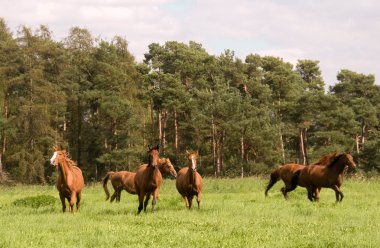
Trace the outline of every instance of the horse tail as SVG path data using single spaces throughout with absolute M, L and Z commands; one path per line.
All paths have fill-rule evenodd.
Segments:
M 301 171 L 302 170 L 299 170 L 295 172 L 292 177 L 291 182 L 291 188 L 287 189 L 288 193 L 289 192 L 293 190 L 296 189 L 297 185 L 298 187 L 299 178 Z
M 269 195 L 268 194 L 268 192 L 273 186 L 280 178 L 280 174 L 279 172 L 280 168 L 277 168 L 277 169 L 273 171 L 270 175 L 270 181 L 269 181 L 265 191 L 265 196 Z
M 114 175 L 114 172 L 110 171 L 110 173 L 109 171 L 103 180 L 103 188 L 105 192 L 106 196 L 106 202 L 109 198 L 110 196 L 110 193 L 108 189 L 107 185 L 109 178 L 113 173 Z

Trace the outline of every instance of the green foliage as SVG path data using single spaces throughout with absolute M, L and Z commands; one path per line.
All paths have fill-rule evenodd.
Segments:
M 35 196 L 23 197 L 25 198 L 15 200 L 12 204 L 12 205 L 20 207 L 26 207 L 37 208 L 49 206 L 53 206 L 58 202 L 56 198 L 50 195 L 37 195 L 39 196 Z
M 53 168 L 47 163 L 52 154 L 51 145 L 63 144 L 82 170 L 86 180 L 100 180 L 108 170 L 133 170 L 146 161 L 147 146 L 160 144 L 162 156 L 170 157 L 178 168 L 186 165 L 185 150 L 198 150 L 201 155 L 201 171 L 208 175 L 227 176 L 239 176 L 242 168 L 249 175 L 264 173 L 281 163 L 302 161 L 300 131 L 305 134 L 308 161 L 315 161 L 321 156 L 334 151 L 352 150 L 359 161 L 360 168 L 366 171 L 375 171 L 380 167 L 378 145 L 380 137 L 380 86 L 376 85 L 374 75 L 366 75 L 343 69 L 337 75 L 338 83 L 325 92 L 319 61 L 300 59 L 295 66 L 281 58 L 250 54 L 243 60 L 236 57 L 234 51 L 227 49 L 218 56 L 211 55 L 198 43 L 191 41 L 187 43 L 168 41 L 163 44 L 153 43 L 148 46 L 144 62 L 138 64 L 128 49 L 128 41 L 118 36 L 110 40 L 95 39 L 87 29 L 73 27 L 61 42 L 54 41 L 50 30 L 43 25 L 34 30 L 24 26 L 14 36 L 7 27 L 5 21 L 0 19 L 0 146 L 0 173 L 7 170 L 16 182 L 29 183 L 51 183 Z

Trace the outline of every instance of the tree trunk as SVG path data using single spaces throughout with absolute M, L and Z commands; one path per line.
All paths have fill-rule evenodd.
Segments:
M 220 141 L 218 137 L 216 137 L 216 167 L 215 176 L 218 177 L 220 176 L 221 163 L 220 150 Z
M 143 129 L 143 147 L 146 147 L 147 146 L 146 142 L 147 144 L 146 139 L 147 134 L 146 129 L 146 125 L 145 120 L 144 118 Z
M 361 140 L 360 142 L 363 147 L 364 142 L 365 144 L 365 139 L 366 125 L 365 121 L 363 118 L 361 125 Z
M 305 164 L 307 165 L 309 164 L 308 157 L 308 149 L 307 134 L 307 128 L 305 128 L 303 132 L 303 142 L 304 152 Z
M 355 143 L 356 151 L 359 155 L 360 152 L 359 143 L 359 137 L 356 133 L 355 138 Z
M 216 139 L 215 135 L 216 135 L 215 129 L 215 125 L 213 121 L 213 116 L 212 118 L 212 138 L 213 154 L 213 161 L 214 173 L 216 177 L 217 175 L 217 157 L 216 150 L 217 152 L 216 143 Z
M 307 129 L 305 128 L 301 128 L 300 131 L 300 158 L 301 156 L 300 160 L 301 160 L 303 165 L 307 165 L 309 164 L 308 160 L 307 147 Z
M 1 150 L 1 155 L 5 153 L 6 152 L 7 138 L 5 134 L 4 128 L 2 131 L 1 138 L 2 139 L 1 142 L 2 147 Z M 7 96 L 6 98 L 5 96 L 4 103 L 4 116 L 5 120 L 8 120 L 8 103 Z M 6 96 L 10 95 L 7 93 L 6 93 Z
M 220 176 L 222 171 L 224 171 L 224 159 L 223 155 L 224 147 L 224 142 L 226 135 L 225 129 L 224 131 L 223 129 L 220 139 L 220 146 L 219 151 L 220 161 L 219 176 Z
M 161 148 L 162 146 L 162 122 L 161 111 L 158 111 L 157 116 L 158 114 L 157 120 L 158 118 L 158 143 Z
M 284 165 L 285 163 L 285 152 L 283 138 L 281 131 L 280 129 L 280 143 L 281 147 L 282 159 Z
M 2 180 L 3 170 L 2 158 L 2 154 L 0 151 L 0 182 L 2 181 L 1 178 Z
M 77 103 L 77 161 L 78 165 L 81 165 L 81 130 L 82 124 L 81 107 L 81 103 L 80 96 L 78 96 Z
M 177 159 L 179 155 L 179 136 L 178 127 L 177 112 L 175 108 L 174 109 L 174 121 L 175 137 L 175 153 Z
M 163 128 L 162 134 L 163 132 L 162 137 L 162 154 L 165 155 L 166 145 L 166 130 L 167 124 L 168 112 L 165 108 L 163 115 L 164 115 L 163 117 L 163 121 L 162 130 Z
M 243 162 L 244 158 L 244 152 L 245 154 L 244 145 L 244 137 L 241 137 L 240 139 L 241 153 L 241 159 Z
M 151 98 L 150 103 L 150 110 L 151 122 L 151 126 L 150 139 L 152 139 L 154 136 L 155 138 L 154 118 L 154 116 L 153 103 Z M 148 145 L 153 145 L 152 142 L 153 142 L 152 140 L 150 142 L 151 144 Z

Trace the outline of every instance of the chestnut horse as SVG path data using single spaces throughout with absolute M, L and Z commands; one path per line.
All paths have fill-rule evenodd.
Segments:
M 138 214 L 142 211 L 143 207 L 145 212 L 151 195 L 153 196 L 152 207 L 151 211 L 153 212 L 156 204 L 156 200 L 158 196 L 159 190 L 162 183 L 162 176 L 160 170 L 158 169 L 159 153 L 159 146 L 153 148 L 149 148 L 148 155 L 148 164 L 145 164 L 139 167 L 135 175 L 134 182 L 137 195 L 139 200 Z M 145 201 L 143 200 L 145 196 Z
M 347 168 L 347 165 L 354 169 L 356 168 L 356 165 L 351 154 L 349 152 L 345 152 L 336 156 L 334 160 L 329 164 L 325 166 L 313 165 L 308 166 L 303 169 L 296 172 L 292 178 L 291 187 L 284 190 L 288 192 L 295 189 L 298 185 L 302 185 L 307 189 L 308 193 L 308 200 L 313 201 L 312 193 L 316 188 L 320 188 L 324 187 L 334 189 L 336 196 L 336 202 L 342 201 L 344 196 L 340 188 L 343 182 L 343 177 L 345 172 Z
M 70 212 L 74 213 L 73 212 L 74 201 L 76 196 L 76 207 L 78 211 L 79 209 L 84 183 L 82 172 L 76 165 L 76 163 L 69 158 L 67 152 L 60 147 L 59 149 L 54 147 L 54 154 L 50 160 L 51 164 L 56 166 L 58 172 L 58 176 L 56 184 L 56 187 L 59 192 L 60 197 L 62 205 L 62 211 L 65 212 L 66 208 L 65 197 L 69 202 L 70 208 Z
M 196 171 L 197 165 L 196 161 L 198 156 L 198 152 L 190 152 L 186 151 L 189 162 L 188 166 L 181 169 L 178 174 L 176 181 L 176 187 L 178 191 L 182 196 L 184 198 L 186 207 L 191 210 L 193 197 L 196 196 L 197 198 L 198 209 L 200 204 L 202 192 L 203 187 L 202 178 L 198 172 Z
M 305 165 L 298 164 L 294 163 L 291 163 L 280 166 L 273 171 L 270 176 L 270 180 L 266 188 L 265 192 L 265 196 L 268 196 L 268 191 L 272 188 L 275 183 L 281 179 L 284 183 L 285 185 L 286 186 L 281 188 L 281 191 L 286 199 L 288 199 L 287 191 L 285 189 L 291 187 L 291 183 L 292 177 L 294 173 L 300 170 L 305 168 Z M 317 161 L 314 165 L 320 165 L 324 166 L 332 162 L 338 154 L 339 153 L 335 152 L 324 156 Z M 319 199 L 320 189 L 321 188 L 316 188 L 314 192 L 313 193 L 313 198 L 317 200 Z
M 107 186 L 107 185 L 109 178 L 114 189 L 114 192 L 111 197 L 110 202 L 113 202 L 116 198 L 116 202 L 120 202 L 121 193 L 123 189 L 129 193 L 132 194 L 136 194 L 136 191 L 134 183 L 134 178 L 136 173 L 127 171 L 119 171 L 117 172 L 109 171 L 103 180 L 103 187 L 106 194 L 106 202 L 110 197 L 110 193 Z
M 128 193 L 132 194 L 136 194 L 136 191 L 134 183 L 134 178 L 136 173 L 127 171 L 123 171 L 113 172 L 112 171 L 107 173 L 107 174 L 103 180 L 103 187 L 106 194 L 106 200 L 109 200 L 110 194 L 107 185 L 108 180 L 110 179 L 112 185 L 115 191 L 111 197 L 110 203 L 116 199 L 117 202 L 120 202 L 121 193 L 124 188 Z M 169 158 L 160 158 L 158 162 L 158 168 L 162 174 L 169 174 L 176 178 L 177 174 Z

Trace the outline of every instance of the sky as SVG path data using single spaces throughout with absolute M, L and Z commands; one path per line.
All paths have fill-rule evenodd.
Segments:
M 125 38 L 128 42 L 130 51 L 140 63 L 148 49 L 148 45 L 154 42 L 163 44 L 167 41 L 187 42 L 194 41 L 202 44 L 209 54 L 220 55 L 226 48 L 234 51 L 236 56 L 244 61 L 246 55 L 253 54 L 276 56 L 295 65 L 299 59 L 318 60 L 327 87 L 337 83 L 336 76 L 340 70 L 346 69 L 365 74 L 374 74 L 378 85 L 380 73 L 380 1 L 372 0 L 236 0 L 232 1 L 204 0 L 0 0 L 0 15 L 15 35 L 22 24 L 36 30 L 41 24 L 48 26 L 56 40 L 61 40 L 67 36 L 71 27 L 77 26 L 88 29 L 94 37 L 110 40 L 117 35 Z

